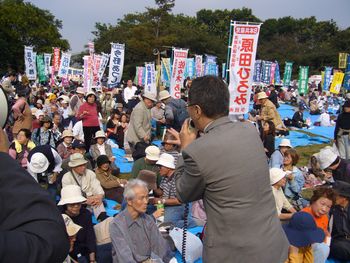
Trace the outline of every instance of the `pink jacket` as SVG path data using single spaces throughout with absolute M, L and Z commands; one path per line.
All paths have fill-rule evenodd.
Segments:
M 90 104 L 86 102 L 80 106 L 78 113 L 76 117 L 80 120 L 82 120 L 83 126 L 84 127 L 94 127 L 99 126 L 99 122 L 98 117 L 97 107 L 96 103 Z M 85 111 L 89 112 L 83 116 L 82 115 L 84 111 Z

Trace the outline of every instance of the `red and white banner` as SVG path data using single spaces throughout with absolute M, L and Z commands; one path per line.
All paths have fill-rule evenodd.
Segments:
M 83 86 L 85 92 L 87 92 L 91 91 L 91 87 L 92 85 L 91 81 L 92 67 L 92 62 L 93 64 L 92 57 L 90 56 L 85 56 L 83 57 L 84 65 L 84 71 L 83 75 L 84 79 Z
M 171 78 L 170 89 L 170 93 L 173 98 L 180 99 L 181 97 L 181 88 L 183 84 L 184 79 L 184 75 L 186 67 L 186 63 L 187 59 L 188 49 L 174 49 L 173 52 L 174 56 L 173 57 L 173 61 Z
M 60 48 L 53 48 L 53 61 L 52 59 L 53 72 L 57 72 L 59 70 L 60 64 Z
M 202 64 L 203 56 L 201 55 L 196 55 L 195 58 L 195 65 L 196 73 L 196 77 L 200 77 L 203 76 L 203 62 Z
M 101 65 L 102 59 L 102 55 L 94 54 L 93 57 L 93 64 L 92 68 L 93 72 L 93 86 L 98 86 L 100 85 L 99 80 L 99 74 L 98 76 L 99 69 Z
M 244 24 L 234 24 L 231 53 L 230 58 L 230 80 L 229 84 L 230 98 L 230 103 L 229 114 L 244 114 L 248 112 L 251 93 L 251 86 L 253 79 L 254 69 L 258 40 L 260 29 L 260 25 Z

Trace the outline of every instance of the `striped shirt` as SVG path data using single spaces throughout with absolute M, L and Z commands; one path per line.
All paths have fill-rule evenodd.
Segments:
M 163 177 L 161 182 L 160 185 L 161 190 L 162 188 L 163 194 L 163 198 L 176 198 L 176 191 L 175 178 L 174 174 L 169 177 Z

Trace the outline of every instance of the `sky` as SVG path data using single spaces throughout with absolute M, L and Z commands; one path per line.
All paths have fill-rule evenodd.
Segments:
M 61 32 L 62 36 L 69 41 L 73 53 L 82 52 L 86 44 L 93 39 L 92 32 L 96 22 L 105 23 L 115 25 L 125 14 L 137 12 L 144 12 L 146 7 L 155 7 L 154 0 L 54 0 L 31 0 L 30 2 L 39 8 L 48 10 L 58 19 L 62 21 L 63 25 Z M 202 9 L 235 9 L 245 7 L 252 9 L 254 15 L 263 20 L 288 16 L 299 18 L 314 16 L 320 21 L 329 20 L 333 19 L 342 30 L 350 26 L 350 0 L 264 0 L 175 0 L 174 14 L 182 13 L 186 15 L 195 16 L 196 12 Z

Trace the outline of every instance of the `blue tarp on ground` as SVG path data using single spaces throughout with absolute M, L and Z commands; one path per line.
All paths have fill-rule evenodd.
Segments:
M 125 151 L 122 149 L 112 148 L 112 152 L 113 154 L 116 158 L 115 163 L 120 169 L 120 173 L 131 173 L 132 168 L 133 164 L 133 162 L 129 162 L 124 156 L 125 156 Z

